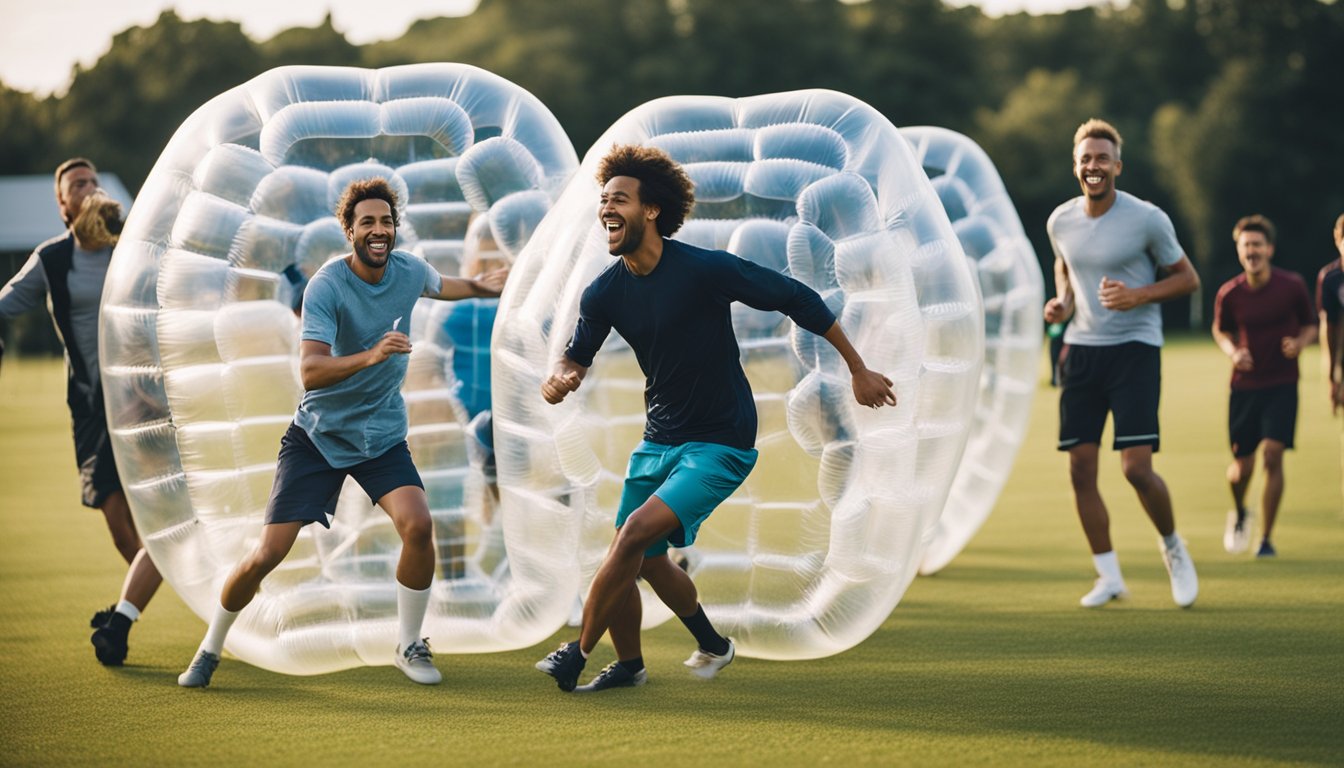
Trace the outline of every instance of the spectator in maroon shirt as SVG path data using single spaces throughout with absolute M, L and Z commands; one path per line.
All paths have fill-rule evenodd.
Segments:
M 1234 458 L 1227 474 L 1236 508 L 1229 515 L 1223 543 L 1228 552 L 1244 552 L 1250 539 L 1250 525 L 1244 500 L 1253 472 L 1256 449 L 1261 446 L 1265 478 L 1262 500 L 1263 531 L 1256 557 L 1273 557 L 1276 553 L 1270 538 L 1285 485 L 1283 451 L 1293 447 L 1298 403 L 1298 357 L 1302 349 L 1317 340 L 1317 330 L 1305 281 L 1295 273 L 1271 267 L 1276 229 L 1263 215 L 1243 217 L 1232 232 L 1243 273 L 1222 285 L 1215 300 L 1213 335 L 1219 346 L 1233 361 L 1229 406 L 1229 437 Z

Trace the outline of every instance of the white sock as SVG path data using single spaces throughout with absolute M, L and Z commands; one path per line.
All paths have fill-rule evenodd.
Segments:
M 412 589 L 397 582 L 397 594 L 400 648 L 404 650 L 412 644 L 421 641 L 421 631 L 431 594 L 431 587 L 420 590 Z
M 1176 532 L 1173 529 L 1173 533 L 1162 537 L 1163 542 L 1166 549 L 1170 550 L 1176 547 L 1180 543 L 1180 539 Z
M 221 605 L 217 605 L 206 635 L 201 644 L 199 650 L 208 652 L 218 656 L 222 651 L 226 635 L 241 611 L 229 611 Z
M 1108 552 L 1093 555 L 1094 565 L 1099 576 L 1106 581 L 1112 583 L 1122 583 L 1123 579 L 1116 554 L 1113 550 Z
M 140 610 L 133 604 L 126 600 L 120 600 L 114 611 L 128 617 L 132 622 L 137 621 L 141 614 Z

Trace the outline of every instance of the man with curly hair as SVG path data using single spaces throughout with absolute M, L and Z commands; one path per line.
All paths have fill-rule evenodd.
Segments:
M 646 427 L 643 440 L 631 456 L 616 522 L 617 534 L 589 589 L 579 639 L 562 646 L 535 666 L 555 678 L 561 691 L 574 691 L 587 658 L 602 635 L 609 631 L 619 659 L 578 690 L 587 691 L 642 685 L 647 679 L 640 648 L 641 599 L 636 580 L 642 577 L 694 635 L 699 647 L 685 663 L 698 678 L 710 679 L 735 658 L 734 643 L 716 632 L 699 602 L 696 588 L 688 574 L 669 560 L 668 547 L 689 547 L 707 516 L 739 487 L 756 463 L 757 415 L 732 326 L 730 306 L 736 300 L 760 310 L 784 312 L 800 326 L 833 344 L 850 369 L 855 400 L 871 408 L 897 404 L 890 379 L 868 368 L 818 294 L 797 280 L 722 251 L 706 250 L 672 239 L 694 204 L 693 183 L 678 164 L 656 147 L 615 146 L 600 163 L 596 179 L 602 186 L 598 214 L 613 261 L 583 292 L 577 325 L 567 349 L 541 387 L 544 400 L 555 405 L 579 387 L 612 328 L 631 346 L 645 375 Z
M 207 687 L 218 664 L 226 634 L 267 575 L 287 556 L 303 526 L 314 521 L 328 527 L 346 476 L 353 477 L 375 503 L 388 514 L 403 542 L 396 573 L 399 641 L 393 660 L 412 681 L 426 685 L 441 682 L 426 639 L 420 637 L 436 560 L 432 521 L 423 484 L 407 447 L 407 411 L 401 393 L 412 345 L 406 332 L 416 301 L 422 296 L 444 300 L 499 296 L 509 270 L 503 268 L 472 279 L 442 276 L 421 258 L 395 249 L 398 197 L 383 178 L 351 182 L 335 209 L 354 252 L 326 264 L 313 277 L 303 297 L 300 374 L 305 391 L 293 421 L 281 441 L 274 483 L 259 544 L 228 577 L 199 652 L 177 682 L 184 687 Z

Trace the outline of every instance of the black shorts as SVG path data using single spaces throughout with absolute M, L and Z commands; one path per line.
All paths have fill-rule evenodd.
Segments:
M 292 423 L 281 440 L 275 479 L 264 517 L 267 524 L 289 522 L 317 522 L 329 528 L 329 516 L 334 515 L 338 498 L 346 476 L 353 477 L 374 503 L 393 490 L 407 486 L 425 487 L 412 460 L 407 444 L 403 441 L 379 456 L 346 468 L 334 468 L 325 459 L 303 429 Z
M 1296 382 L 1263 389 L 1232 391 L 1229 401 L 1229 416 L 1228 420 L 1230 444 L 1234 456 L 1239 458 L 1253 455 L 1262 440 L 1269 439 L 1282 443 L 1286 448 L 1293 448 L 1298 407 L 1298 386 Z
M 93 394 L 92 398 L 73 396 L 68 398 L 72 421 L 74 448 L 81 481 L 81 501 L 85 507 L 100 508 L 109 496 L 123 488 L 116 467 L 108 429 L 102 392 L 100 387 Z
M 1100 443 L 1108 412 L 1112 415 L 1114 432 L 1113 449 L 1118 450 L 1146 445 L 1158 452 L 1160 445 L 1158 416 L 1161 382 L 1160 348 L 1139 341 L 1110 346 L 1065 345 L 1060 356 L 1060 424 L 1058 450 L 1066 451 L 1079 444 Z

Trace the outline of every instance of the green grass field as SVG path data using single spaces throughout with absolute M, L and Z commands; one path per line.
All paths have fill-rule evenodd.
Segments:
M 60 363 L 5 360 L 0 384 L 0 765 L 700 765 L 910 764 L 915 765 L 1341 765 L 1344 759 L 1344 528 L 1340 492 L 1340 425 L 1326 408 L 1317 347 L 1304 358 L 1298 449 L 1287 459 L 1288 493 L 1275 537 L 1281 557 L 1266 563 L 1222 552 L 1221 531 L 1229 504 L 1224 479 L 1227 362 L 1206 338 L 1171 342 L 1164 356 L 1163 448 L 1156 465 L 1173 491 L 1179 527 L 1188 540 L 1201 578 L 1201 597 L 1190 611 L 1174 608 L 1152 530 L 1108 451 L 1101 477 L 1132 598 L 1095 612 L 1076 607 L 1094 574 L 1073 510 L 1064 458 L 1054 451 L 1056 392 L 1043 386 L 1034 405 L 1030 434 L 994 515 L 966 551 L 939 576 L 917 579 L 883 628 L 858 647 L 828 660 L 786 663 L 740 659 L 720 680 L 702 684 L 681 672 L 689 641 L 680 625 L 664 625 L 645 636 L 650 685 L 591 697 L 567 696 L 530 666 L 552 643 L 510 654 L 452 655 L 450 638 L 435 638 L 444 685 L 416 687 L 388 666 L 313 677 L 279 676 L 227 658 L 207 691 L 179 689 L 174 680 L 191 657 L 205 626 L 165 587 L 133 632 L 127 667 L 107 670 L 96 663 L 88 641 L 88 615 L 115 598 L 124 569 L 97 512 L 79 507 Z M 609 661 L 610 648 L 600 646 L 593 669 Z

